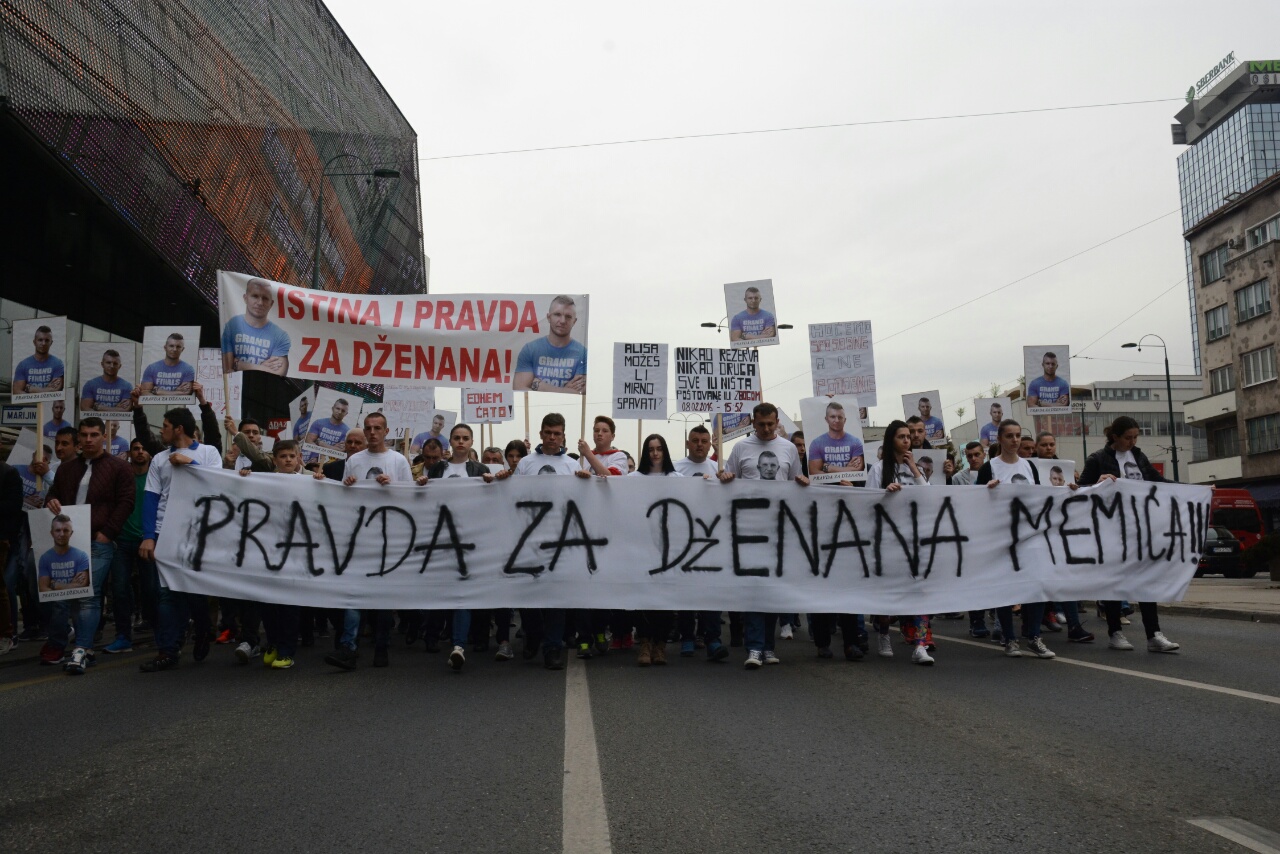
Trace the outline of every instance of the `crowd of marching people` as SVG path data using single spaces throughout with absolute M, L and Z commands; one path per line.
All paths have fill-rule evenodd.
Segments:
M 804 434 L 780 435 L 777 408 L 766 403 L 754 407 L 751 432 L 736 443 L 722 466 L 712 456 L 712 434 L 702 425 L 690 429 L 684 455 L 677 459 L 661 434 L 647 436 L 635 456 L 615 447 L 615 422 L 601 415 L 573 452 L 567 447 L 564 417 L 553 413 L 543 418 L 536 443 L 477 449 L 470 426 L 459 423 L 448 432 L 447 445 L 429 438 L 414 459 L 389 445 L 387 418 L 374 412 L 345 436 L 345 460 L 308 460 L 299 442 L 281 439 L 264 451 L 262 426 L 252 419 L 219 422 L 196 382 L 201 422 L 186 408 L 170 409 L 156 432 L 134 399 L 135 436 L 124 460 L 110 452 L 107 423 L 93 415 L 56 432 L 51 459 L 31 461 L 33 474 L 53 477 L 41 510 L 23 511 L 23 485 L 14 467 L 0 463 L 0 540 L 5 583 L 0 586 L 0 656 L 19 643 L 42 643 L 38 662 L 80 676 L 102 655 L 130 652 L 141 634 L 152 633 L 155 655 L 141 664 L 143 673 L 176 668 L 184 646 L 199 663 L 217 646 L 229 647 L 235 661 L 283 669 L 293 668 L 298 647 L 324 642 L 326 664 L 347 671 L 361 666 L 360 646 L 372 643 L 372 666 L 388 667 L 393 638 L 401 646 L 425 645 L 428 652 L 447 650 L 448 666 L 459 672 L 470 654 L 492 654 L 497 661 L 540 659 L 547 669 L 563 669 L 567 653 L 585 659 L 627 652 L 643 667 L 666 665 L 669 647 L 680 655 L 724 663 L 733 647 L 744 647 L 747 670 L 780 663 L 777 640 L 794 639 L 805 628 L 797 614 L 567 609 L 417 610 L 331 610 L 174 592 L 159 582 L 154 556 L 164 522 L 173 468 L 188 465 L 233 469 L 242 477 L 311 477 L 352 485 L 360 482 L 428 484 L 440 478 L 471 477 L 489 481 L 544 474 L 585 478 L 631 476 L 792 481 L 808 485 Z M 1064 633 L 1067 643 L 1092 643 L 1077 602 L 1029 602 L 944 617 L 969 620 L 969 636 L 992 641 L 1009 657 L 1053 658 L 1044 633 Z M 30 526 L 59 523 L 63 506 L 87 503 L 92 507 L 91 597 L 41 603 Z M 895 655 L 890 631 L 895 622 L 915 664 L 935 664 L 931 615 L 809 614 L 806 627 L 819 658 L 832 659 L 837 632 L 844 659 L 857 662 L 872 651 L 886 659 Z M 1016 481 L 1041 482 L 1031 457 L 1057 458 L 1053 434 L 1030 435 L 1016 421 L 1004 420 L 989 447 L 974 441 L 964 447 L 965 464 L 944 463 L 947 484 L 992 487 Z M 892 492 L 929 485 L 916 462 L 916 452 L 929 446 L 921 417 L 889 423 L 878 460 L 866 460 L 866 487 Z M 1090 456 L 1078 478 L 1079 487 L 1119 478 L 1164 481 L 1137 447 L 1138 423 L 1122 415 L 1107 430 L 1107 446 Z M 1132 610 L 1123 602 L 1099 602 L 1109 648 L 1134 650 L 1123 629 Z M 1137 603 L 1150 652 L 1174 652 L 1180 647 L 1162 634 L 1155 603 Z M 103 645 L 107 606 L 115 636 Z

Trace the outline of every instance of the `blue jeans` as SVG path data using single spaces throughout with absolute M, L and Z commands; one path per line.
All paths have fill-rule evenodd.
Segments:
M 91 548 L 91 580 L 93 595 L 81 599 L 59 600 L 52 603 L 52 621 L 49 627 L 49 643 L 61 649 L 67 647 L 69 635 L 69 620 L 74 620 L 77 647 L 92 649 L 96 632 L 100 621 L 102 596 L 116 550 L 115 543 L 101 543 L 94 541 Z
M 749 651 L 755 651 L 774 650 L 775 631 L 778 614 L 757 612 L 746 612 L 744 616 L 744 646 Z
M 361 617 L 360 611 L 355 609 L 344 609 L 343 614 L 343 627 L 338 642 L 339 646 L 352 651 L 356 650 Z
M 110 567 L 110 580 L 112 596 L 113 616 L 116 637 L 132 640 L 132 617 L 135 604 L 132 583 L 132 579 L 135 569 L 143 563 L 137 552 L 139 542 L 118 541 Z M 105 591 L 98 596 L 100 607 Z M 139 573 L 139 584 L 145 583 L 141 573 Z
M 452 630 L 453 646 L 467 647 L 472 619 L 471 611 L 467 609 L 458 609 L 453 611 L 452 620 Z
M 182 593 L 162 586 L 158 589 L 157 620 L 155 639 L 158 652 L 162 654 L 176 656 L 180 650 L 189 618 L 194 621 L 194 630 L 198 635 L 202 632 L 207 634 L 211 628 L 207 599 L 206 595 Z

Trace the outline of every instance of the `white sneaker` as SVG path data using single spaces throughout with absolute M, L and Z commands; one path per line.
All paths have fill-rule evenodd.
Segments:
M 765 650 L 763 653 L 763 660 L 766 665 L 774 665 L 782 663 L 774 650 Z
M 495 655 L 495 660 L 500 661 L 505 661 L 512 660 L 514 656 L 512 648 L 508 641 L 504 641 L 499 644 L 498 649 Z
M 1028 644 L 1029 651 L 1036 657 L 1042 659 L 1051 659 L 1056 657 L 1056 653 L 1048 649 L 1040 637 L 1030 638 Z
M 878 652 L 881 657 L 889 658 L 893 657 L 893 646 L 891 638 L 888 634 L 882 634 L 878 636 L 879 647 Z
M 450 654 L 448 661 L 451 668 L 455 671 L 460 671 L 465 663 L 465 649 L 461 646 L 455 645 Z
M 935 660 L 929 653 L 925 644 L 917 644 L 912 655 L 912 663 L 928 666 L 934 664 Z
M 1132 651 L 1134 648 L 1121 631 L 1116 631 L 1110 634 L 1109 644 L 1109 648 L 1115 650 L 1128 651 Z
M 74 649 L 69 658 L 64 665 L 64 672 L 73 675 L 80 675 L 84 674 L 88 663 L 87 658 L 86 649 L 77 647 L 79 648 Z
M 234 655 L 240 664 L 248 664 L 251 659 L 262 654 L 259 647 L 250 645 L 248 642 L 242 642 L 234 649 Z
M 782 639 L 790 640 L 794 638 L 793 630 L 789 623 L 784 623 L 779 631 L 779 637 Z
M 0 655 L 4 655 L 10 652 L 14 647 L 16 645 L 12 639 L 8 637 L 0 637 Z
M 1014 639 L 1004 644 L 1004 655 L 1008 657 L 1021 657 L 1022 655 L 1018 640 Z
M 748 656 L 744 663 L 745 669 L 757 669 L 763 665 L 763 657 L 761 651 L 757 650 L 752 650 L 748 652 Z
M 1162 634 L 1164 633 L 1157 631 L 1152 638 L 1148 639 L 1147 646 L 1149 652 L 1171 653 L 1180 649 L 1180 644 L 1171 641 Z
M 1122 615 L 1119 622 L 1123 625 L 1130 625 L 1131 623 L 1130 619 L 1126 616 Z

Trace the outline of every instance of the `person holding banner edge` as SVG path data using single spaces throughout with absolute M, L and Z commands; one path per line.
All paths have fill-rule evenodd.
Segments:
M 622 649 L 621 638 L 625 635 L 629 640 L 632 630 L 630 612 L 620 610 L 574 609 L 570 617 L 572 628 L 576 631 L 578 643 L 578 658 L 587 659 L 608 653 L 609 645 L 605 631 L 612 624 L 615 645 Z M 626 453 L 613 447 L 617 426 L 611 417 L 599 415 L 594 419 L 592 435 L 594 448 L 588 445 L 585 439 L 579 439 L 580 468 L 602 477 L 628 475 L 628 465 Z
M 900 491 L 904 485 L 928 486 L 928 481 L 916 465 L 913 454 L 913 441 L 914 427 L 901 420 L 893 420 L 886 429 L 881 458 L 869 467 L 867 483 L 869 487 L 882 489 L 890 493 Z M 927 667 L 936 662 L 927 649 L 932 641 L 929 615 L 899 616 L 900 629 L 907 644 L 913 646 L 912 662 Z M 892 641 L 889 636 L 890 618 L 886 615 L 875 615 L 880 657 L 893 657 Z M 913 416 L 920 423 L 919 434 L 923 440 L 923 422 Z
M 1164 483 L 1170 482 L 1157 472 L 1136 444 L 1140 433 L 1139 425 L 1133 417 L 1121 415 L 1117 417 L 1105 430 L 1107 445 L 1089 456 L 1079 479 L 1079 486 L 1084 487 L 1116 480 L 1121 478 Z M 1148 641 L 1148 652 L 1172 653 L 1180 649 L 1180 644 L 1170 641 L 1160 629 L 1157 605 L 1153 602 L 1139 602 L 1139 607 Z M 1108 624 L 1109 649 L 1131 652 L 1134 648 L 1121 631 L 1121 605 L 1119 601 L 1111 600 L 1102 602 Z M 1077 484 L 1069 484 L 1073 490 Z

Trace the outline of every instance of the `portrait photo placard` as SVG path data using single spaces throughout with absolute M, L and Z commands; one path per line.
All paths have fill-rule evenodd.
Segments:
M 940 448 L 932 449 L 918 449 L 912 451 L 918 469 L 928 482 L 930 486 L 946 486 L 946 478 L 944 466 L 947 459 L 947 450 Z
M 303 435 L 303 446 L 304 458 L 309 454 L 338 459 L 347 459 L 344 444 L 348 431 L 361 425 L 357 423 L 363 400 L 357 397 L 328 388 L 317 388 L 315 396 L 314 411 Z
M 196 326 L 149 326 L 144 328 L 142 356 L 142 368 L 138 386 L 140 393 L 139 402 L 144 405 L 177 406 L 197 403 L 192 389 L 197 375 L 196 366 L 199 356 L 200 327 Z
M 858 417 L 858 398 L 854 395 L 806 397 L 800 401 L 802 420 L 805 427 L 806 455 L 805 470 L 812 483 L 825 483 L 856 482 L 865 480 L 867 467 L 864 457 L 861 423 Z
M 12 362 L 14 369 L 11 381 L 11 403 L 16 404 L 66 399 L 67 381 L 65 361 L 67 350 L 66 330 L 68 318 L 61 316 L 14 321 L 12 328 Z
M 931 443 L 945 442 L 946 429 L 941 414 L 940 392 L 937 389 L 902 395 L 904 418 L 909 419 L 915 415 L 924 420 L 926 434 L 925 438 Z
M 1075 482 L 1075 461 L 1066 460 L 1033 458 L 1029 460 L 1036 468 L 1040 478 L 1039 483 L 1043 486 L 1066 487 Z
M 1024 369 L 1027 410 L 1030 414 L 1067 414 L 1071 412 L 1069 346 L 1064 345 L 1041 345 L 1024 347 Z
M 90 559 L 91 551 L 90 518 L 91 508 L 88 504 L 63 505 L 57 516 L 46 510 L 29 515 L 33 553 L 35 558 L 38 595 L 39 602 L 86 598 L 94 596 Z
M 434 438 L 439 440 L 446 454 L 449 453 L 449 434 L 457 420 L 457 413 L 437 409 L 430 412 L 426 418 L 413 425 L 410 446 L 411 453 L 418 454 L 427 440 Z
M 724 291 L 730 338 L 730 349 L 749 348 L 779 344 L 773 287 L 770 279 L 724 284 Z
M 45 419 L 41 425 L 41 434 L 47 443 L 53 442 L 58 431 L 67 427 L 74 427 L 74 392 L 70 390 L 59 397 L 50 401 L 44 401 Z
M 974 403 L 975 422 L 979 425 L 978 432 L 979 440 L 984 449 L 998 443 L 999 425 L 1000 421 L 1012 418 L 1012 400 L 1006 396 L 996 398 L 975 398 Z
M 80 381 L 79 404 L 80 417 L 96 416 L 105 420 L 132 420 L 132 401 L 130 397 L 136 377 L 135 345 L 131 342 L 115 342 L 81 341 L 79 345 L 79 377 Z

